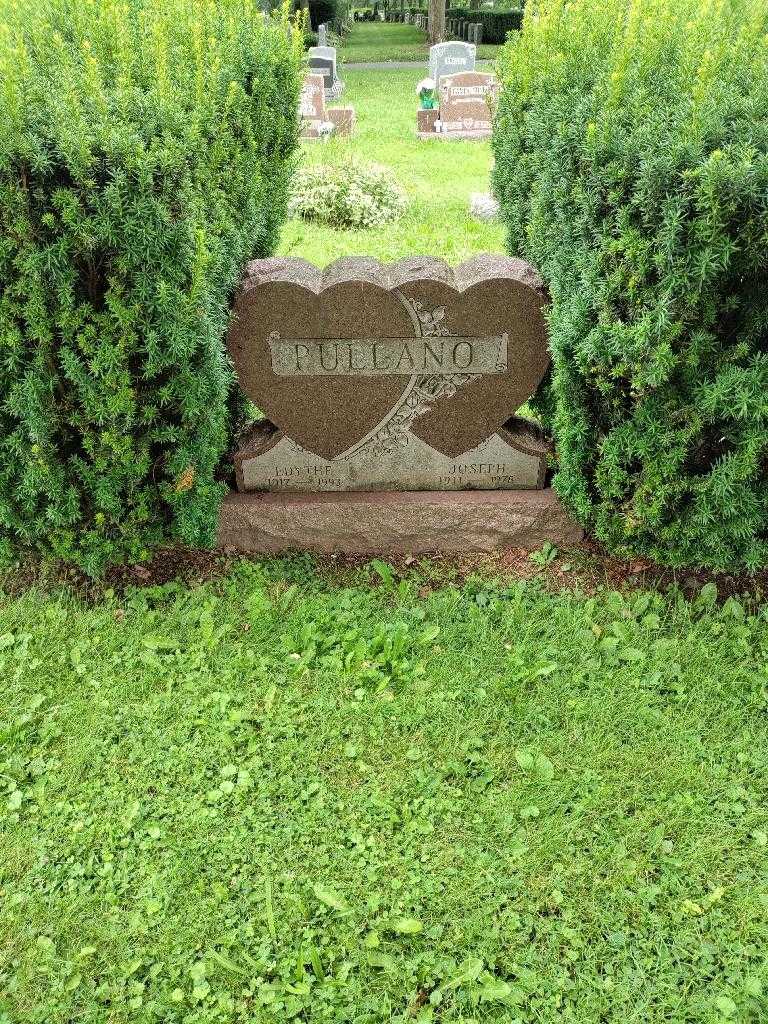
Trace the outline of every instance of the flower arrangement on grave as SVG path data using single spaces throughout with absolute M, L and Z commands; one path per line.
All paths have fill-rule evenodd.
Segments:
M 438 99 L 436 85 L 435 81 L 431 78 L 425 78 L 416 86 L 416 93 L 420 102 L 421 109 L 435 109 L 438 105 Z

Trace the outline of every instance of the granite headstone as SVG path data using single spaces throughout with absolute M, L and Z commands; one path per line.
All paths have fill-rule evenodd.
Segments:
M 323 45 L 309 47 L 308 54 L 308 58 L 319 57 L 332 61 L 333 69 L 333 77 L 337 78 L 337 55 L 335 47 Z
M 309 74 L 305 76 L 300 96 L 299 109 L 302 137 L 313 139 L 321 138 L 330 122 L 326 114 L 324 83 L 321 75 Z
M 308 49 L 308 60 L 309 68 L 315 73 L 321 73 L 324 77 L 326 93 L 326 99 L 332 100 L 338 98 L 344 90 L 344 83 L 338 76 L 337 55 L 335 47 L 327 46 L 315 46 Z
M 521 260 L 495 255 L 476 257 L 453 269 L 438 259 L 412 258 L 387 266 L 368 258 L 346 258 L 322 270 L 298 258 L 276 258 L 252 262 L 238 295 L 228 345 L 241 387 L 268 418 L 246 437 L 236 457 L 238 488 L 246 491 L 445 490 L 543 487 L 548 445 L 533 425 L 513 418 L 517 410 L 536 390 L 549 364 L 542 283 L 535 271 Z
M 356 115 L 354 107 L 350 106 L 343 106 L 341 107 L 332 107 L 327 109 L 327 117 L 335 126 L 334 137 L 342 137 L 351 136 L 354 132 L 356 124 Z
M 335 68 L 335 61 L 330 58 L 316 55 L 310 55 L 308 61 L 310 73 L 320 75 L 324 78 L 324 90 L 329 91 L 333 88 Z
M 444 135 L 462 138 L 482 138 L 490 136 L 492 128 L 492 116 L 499 89 L 498 80 L 492 75 L 479 72 L 464 72 L 459 74 L 443 76 L 439 90 L 440 120 L 440 130 Z
M 473 45 L 459 41 L 451 41 L 433 45 L 430 49 L 429 70 L 430 76 L 439 88 L 442 76 L 468 71 L 473 71 L 475 67 L 476 49 Z

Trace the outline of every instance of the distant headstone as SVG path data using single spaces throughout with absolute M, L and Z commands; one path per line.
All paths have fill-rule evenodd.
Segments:
M 439 90 L 440 120 L 440 132 L 445 136 L 461 138 L 482 138 L 490 136 L 492 128 L 492 111 L 498 96 L 499 85 L 494 75 L 477 72 L 465 72 L 458 74 L 443 76 Z
M 356 123 L 356 115 L 354 107 L 350 106 L 327 108 L 327 117 L 335 126 L 334 136 L 340 136 L 345 137 L 353 134 Z
M 388 267 L 370 258 L 346 258 L 322 270 L 298 258 L 275 258 L 251 262 L 237 299 L 227 343 L 241 387 L 268 419 L 256 427 L 235 458 L 240 491 L 290 491 L 441 490 L 542 488 L 549 446 L 534 426 L 513 416 L 537 388 L 549 365 L 543 282 L 527 263 L 501 255 L 477 256 L 454 269 L 431 257 L 405 259 Z
M 323 23 L 318 26 L 318 44 L 323 47 L 327 46 L 327 26 Z
M 301 134 L 302 138 L 316 139 L 321 138 L 334 129 L 327 115 L 325 105 L 325 94 L 323 76 L 314 74 L 309 74 L 305 76 L 300 96 L 299 111 L 301 126 Z
M 476 49 L 473 45 L 458 41 L 452 41 L 434 45 L 430 49 L 430 58 L 429 65 L 430 77 L 440 86 L 440 80 L 443 76 L 468 71 L 473 71 L 475 67 Z
M 316 46 L 308 49 L 308 62 L 310 70 L 314 73 L 322 74 L 324 78 L 326 94 L 326 99 L 334 99 L 341 95 L 344 89 L 344 84 L 338 76 L 336 48 L 327 46 Z
M 335 47 L 328 46 L 323 44 L 309 48 L 308 53 L 308 58 L 319 57 L 331 61 L 333 66 L 333 77 L 337 78 L 337 53 Z
M 335 61 L 327 57 L 319 56 L 315 54 L 310 54 L 308 64 L 311 73 L 321 75 L 324 80 L 324 87 L 328 92 L 333 88 L 335 68 Z

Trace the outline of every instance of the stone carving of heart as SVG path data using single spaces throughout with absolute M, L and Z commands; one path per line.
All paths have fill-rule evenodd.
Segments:
M 236 300 L 228 344 L 239 382 L 248 396 L 281 431 L 309 451 L 329 460 L 373 441 L 395 443 L 407 429 L 445 456 L 456 457 L 472 449 L 495 432 L 536 390 L 549 364 L 544 316 L 545 294 L 541 279 L 527 263 L 504 256 L 477 256 L 454 269 L 433 258 L 410 258 L 388 266 L 368 258 L 346 258 L 322 270 L 301 259 L 277 258 L 251 262 Z

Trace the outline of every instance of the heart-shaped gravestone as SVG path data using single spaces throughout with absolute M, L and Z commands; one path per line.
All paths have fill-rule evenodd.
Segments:
M 531 267 L 518 259 L 494 255 L 475 257 L 454 269 L 432 258 L 412 258 L 387 266 L 368 258 L 343 258 L 322 271 L 300 258 L 270 259 L 251 262 L 236 302 L 228 344 L 240 384 L 248 396 L 282 432 L 305 449 L 328 460 L 374 445 L 398 445 L 409 432 L 444 456 L 455 457 L 473 449 L 499 429 L 536 390 L 549 364 L 542 281 Z

